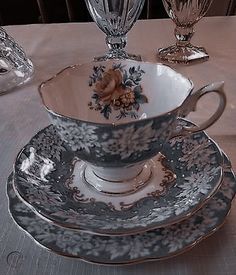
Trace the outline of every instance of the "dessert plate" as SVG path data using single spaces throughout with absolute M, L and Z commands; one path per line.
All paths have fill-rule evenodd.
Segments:
M 154 158 L 148 162 L 152 175 L 143 189 L 139 190 L 133 194 L 117 197 L 108 196 L 91 189 L 84 180 L 85 163 L 76 159 L 75 155 L 57 135 L 55 128 L 51 125 L 35 135 L 19 154 L 15 162 L 14 187 L 17 194 L 21 198 L 37 211 L 40 215 L 61 226 L 73 229 L 77 229 L 104 235 L 127 235 L 162 227 L 175 223 L 188 217 L 198 210 L 219 188 L 222 178 L 222 154 L 217 145 L 203 132 L 173 139 L 165 145 L 162 153 L 165 157 L 161 162 Z M 188 125 L 192 123 L 182 120 L 181 123 Z
M 93 263 L 115 265 L 137 263 L 152 260 L 159 260 L 171 257 L 179 254 L 191 248 L 204 239 L 216 231 L 223 223 L 230 209 L 231 203 L 236 191 L 236 183 L 234 175 L 229 168 L 224 174 L 224 179 L 220 188 L 212 198 L 197 212 L 191 217 L 179 223 L 163 228 L 158 229 L 140 234 L 127 236 L 99 236 L 60 227 L 48 222 L 37 215 L 20 200 L 16 195 L 12 186 L 12 175 L 8 180 L 7 190 L 9 201 L 9 209 L 12 216 L 16 223 L 30 235 L 37 243 L 50 250 L 61 255 L 78 258 Z

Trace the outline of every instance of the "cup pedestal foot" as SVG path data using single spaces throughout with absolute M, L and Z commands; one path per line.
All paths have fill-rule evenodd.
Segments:
M 146 185 L 151 177 L 152 173 L 150 163 L 143 164 L 130 167 L 120 168 L 101 168 L 90 166 L 86 166 L 83 177 L 85 181 L 89 186 L 93 188 L 99 192 L 110 195 L 126 195 L 135 192 Z

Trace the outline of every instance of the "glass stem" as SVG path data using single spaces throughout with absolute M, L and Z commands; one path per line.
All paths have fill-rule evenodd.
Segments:
M 190 44 L 190 41 L 194 33 L 194 31 L 193 27 L 181 27 L 177 26 L 174 33 L 176 38 L 176 45 L 182 47 L 184 47 Z
M 106 43 L 108 47 L 110 52 L 119 52 L 123 51 L 127 43 L 127 39 L 126 35 L 120 36 L 115 36 L 110 35 L 106 36 Z

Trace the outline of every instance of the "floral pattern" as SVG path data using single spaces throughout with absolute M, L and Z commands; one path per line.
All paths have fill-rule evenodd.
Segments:
M 140 104 L 147 103 L 148 101 L 147 97 L 143 93 L 142 87 L 140 83 L 142 79 L 142 76 L 145 72 L 138 66 L 136 69 L 134 66 L 126 69 L 126 65 L 118 64 L 114 63 L 112 68 L 108 69 L 102 65 L 94 66 L 92 75 L 89 78 L 89 84 L 93 89 L 92 101 L 88 102 L 89 109 L 93 110 L 98 111 L 107 119 L 109 119 L 110 115 L 113 111 L 119 111 L 118 115 L 116 116 L 117 120 L 128 116 L 132 118 L 138 118 L 138 113 L 137 113 L 140 108 Z
M 57 253 L 78 258 L 82 258 L 88 261 L 105 264 L 120 264 L 141 262 L 150 259 L 159 259 L 172 256 L 190 248 L 197 243 L 218 229 L 222 224 L 230 209 L 231 203 L 236 191 L 236 181 L 232 172 L 224 172 L 224 180 L 221 187 L 211 200 L 196 213 L 191 217 L 182 222 L 169 226 L 157 229 L 144 233 L 135 235 L 111 237 L 94 235 L 75 231 L 56 226 L 38 217 L 21 201 L 17 197 L 13 191 L 11 177 L 9 177 L 8 186 L 9 208 L 13 218 L 19 226 L 29 233 L 35 240 L 43 246 Z M 230 189 L 230 192 L 225 191 Z
M 211 190 L 212 186 L 211 187 L 210 180 L 211 180 L 219 173 L 220 167 L 216 167 L 218 168 L 211 169 L 207 175 L 206 171 L 208 170 L 206 170 L 202 172 L 198 172 L 189 176 L 184 178 L 184 182 L 177 187 L 180 188 L 183 190 L 179 195 L 178 193 L 177 197 L 181 198 L 185 199 L 183 198 L 194 200 L 192 199 L 197 198 L 199 193 L 206 194 L 208 194 L 209 190 Z
M 66 150 L 63 145 L 63 141 L 59 136 L 54 126 L 50 125 L 49 127 L 45 128 L 45 130 L 37 134 L 37 139 L 32 139 L 32 147 L 43 157 L 53 159 L 55 158 L 56 160 L 60 161 L 62 152 Z
M 31 182 L 35 185 L 36 188 L 34 188 L 26 189 L 27 202 L 30 204 L 34 204 L 35 201 L 40 200 L 43 205 L 44 203 L 45 209 L 49 209 L 53 205 L 63 205 L 64 203 L 62 198 L 57 191 L 52 191 L 51 188 L 51 184 L 47 184 L 41 185 L 39 180 Z M 18 179 L 21 185 L 27 188 L 29 180 L 31 180 L 31 178 L 27 177 L 26 178 L 22 177 L 19 177 Z
M 82 150 L 84 149 L 87 153 L 90 153 L 91 148 L 97 147 L 101 147 L 100 146 L 98 142 L 98 137 L 95 131 L 97 128 L 96 126 L 92 126 L 87 124 L 88 123 L 81 123 L 79 124 L 68 121 L 60 120 L 58 118 L 53 120 L 54 124 L 58 130 L 58 132 L 62 140 L 66 141 L 70 146 L 73 151 Z
M 73 175 L 74 159 L 76 155 L 74 152 L 68 149 L 63 153 L 60 161 L 55 161 L 54 170 L 46 175 L 47 182 L 32 177 L 21 170 L 22 162 L 29 153 L 28 151 L 32 146 L 32 141 L 35 145 L 37 138 L 37 134 L 33 139 L 23 150 L 16 160 L 15 169 L 14 182 L 15 188 L 23 199 L 28 202 L 42 215 L 57 224 L 61 224 L 66 227 L 104 234 L 124 234 L 138 232 L 163 226 L 174 223 L 195 212 L 213 195 L 220 185 L 222 177 L 222 155 L 217 146 L 204 132 L 185 137 L 173 139 L 168 143 L 164 145 L 163 153 L 166 157 L 164 165 L 176 175 L 176 180 L 171 183 L 171 187 L 166 190 L 165 196 L 160 196 L 157 198 L 150 196 L 139 198 L 135 204 L 121 214 L 119 210 L 111 210 L 108 204 L 102 201 L 91 200 L 80 201 L 76 200 L 75 192 L 79 192 L 67 186 L 67 182 Z M 198 154 L 197 150 L 203 143 L 208 145 L 203 148 L 208 152 L 208 156 L 204 158 L 204 162 L 191 165 L 192 161 L 187 158 L 183 162 L 183 150 L 191 145 L 193 154 Z M 127 134 L 135 145 L 136 131 L 132 127 Z M 148 135 L 152 140 L 152 135 L 144 128 L 138 129 L 142 135 Z M 136 142 L 136 150 L 138 155 L 140 149 L 144 150 L 145 146 Z M 109 134 L 104 136 L 104 141 L 108 140 Z M 127 149 L 126 156 L 131 153 Z M 119 131 L 116 138 L 119 140 Z M 40 139 L 43 132 L 39 133 Z M 85 190 L 80 190 L 83 194 Z M 43 151 L 39 151 L 41 155 Z
M 196 139 L 192 139 L 191 135 L 184 138 L 180 137 L 171 140 L 170 142 L 171 146 L 173 149 L 173 153 L 174 155 L 175 151 L 181 149 L 182 151 L 182 155 L 179 159 L 180 163 L 183 163 L 179 167 L 181 170 L 184 166 L 187 170 L 191 170 L 193 168 L 197 169 L 198 171 L 202 171 L 206 164 L 210 165 L 214 165 L 217 161 L 214 155 L 215 153 L 216 152 L 212 151 L 210 146 L 211 140 L 204 137 L 199 134 L 195 134 Z
M 59 117 L 51 115 L 52 122 L 58 132 L 57 137 L 60 136 L 60 142 L 64 141 L 72 151 L 77 152 L 78 157 L 101 167 L 110 167 L 111 161 L 118 166 L 124 165 L 124 159 L 127 164 L 132 164 L 143 161 L 149 158 L 148 156 L 159 153 L 160 149 L 165 141 L 168 140 L 172 130 L 174 117 L 169 115 L 165 116 L 164 120 L 157 121 L 153 120 L 145 121 L 141 121 L 137 124 L 119 125 L 116 127 L 112 127 L 109 125 L 103 125 L 103 127 L 97 125 L 84 122 L 80 122 L 75 120 L 69 120 Z
M 149 150 L 149 146 L 150 142 L 154 141 L 155 132 L 152 128 L 152 122 L 151 122 L 136 129 L 135 129 L 134 125 L 127 127 L 123 130 L 117 130 L 112 132 L 112 138 L 110 138 L 106 141 L 102 142 L 101 146 L 106 153 L 113 155 L 120 155 L 121 159 L 125 159 L 129 157 L 133 154 L 134 156 L 137 155 L 137 157 L 142 154 L 143 151 Z

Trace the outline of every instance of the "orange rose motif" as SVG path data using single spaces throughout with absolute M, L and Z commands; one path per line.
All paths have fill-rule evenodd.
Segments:
M 131 110 L 133 105 L 135 101 L 135 97 L 134 93 L 130 88 L 126 88 L 121 96 L 113 101 L 113 106 L 115 110 L 122 108 L 127 110 Z
M 109 104 L 113 101 L 118 98 L 123 94 L 124 94 L 124 90 L 121 86 L 122 82 L 122 75 L 120 71 L 120 70 L 109 69 L 108 71 L 104 73 L 102 79 L 98 81 L 95 85 L 95 91 L 98 95 L 101 101 L 102 101 L 107 104 Z
M 115 63 L 109 68 L 103 65 L 94 66 L 92 73 L 89 77 L 88 83 L 92 90 L 91 101 L 88 102 L 88 108 L 91 110 L 98 111 L 106 119 L 110 119 L 110 115 L 115 111 L 115 118 L 119 120 L 126 117 L 137 118 L 139 117 L 139 113 L 140 105 L 148 102 L 147 96 L 143 93 L 142 82 L 142 76 L 145 72 L 140 65 L 128 67 L 122 63 Z

